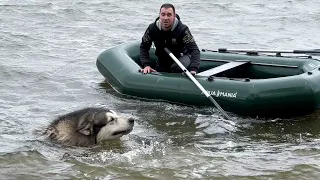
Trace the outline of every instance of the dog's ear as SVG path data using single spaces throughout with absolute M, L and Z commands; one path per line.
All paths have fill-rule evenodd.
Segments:
M 93 134 L 93 122 L 85 118 L 81 118 L 79 121 L 77 128 L 77 130 L 76 131 L 84 135 L 87 135 L 88 136 Z

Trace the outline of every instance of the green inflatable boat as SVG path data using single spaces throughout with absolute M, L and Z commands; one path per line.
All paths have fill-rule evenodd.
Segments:
M 284 52 L 280 51 L 273 55 L 267 54 L 263 54 L 257 51 L 219 49 L 219 51 L 201 50 L 201 62 L 199 71 L 195 78 L 223 109 L 230 112 L 245 116 L 274 117 L 283 117 L 303 115 L 316 111 L 320 106 L 320 61 L 310 56 L 290 56 L 283 56 Z M 199 106 L 214 106 L 211 102 L 187 76 L 184 76 L 180 73 L 162 73 L 158 72 L 149 74 L 143 74 L 140 72 L 141 66 L 139 55 L 140 42 L 136 41 L 119 45 L 103 52 L 98 56 L 96 64 L 99 71 L 116 91 L 122 94 L 138 97 L 168 101 L 174 103 Z M 151 47 L 150 56 L 154 66 L 157 58 L 154 54 L 155 49 Z

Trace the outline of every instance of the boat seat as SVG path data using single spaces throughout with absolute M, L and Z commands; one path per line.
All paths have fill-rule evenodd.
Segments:
M 250 63 L 250 61 L 244 60 L 238 60 L 236 61 L 232 61 L 228 63 L 218 66 L 202 72 L 198 73 L 197 72 L 197 76 L 212 76 L 221 72 L 237 67 L 245 64 Z

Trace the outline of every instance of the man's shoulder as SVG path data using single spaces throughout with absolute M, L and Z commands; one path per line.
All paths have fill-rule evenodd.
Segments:
M 151 26 L 156 25 L 156 21 L 154 21 L 150 23 L 149 26 Z
M 156 22 L 153 22 L 149 24 L 148 27 L 149 30 L 153 30 L 157 27 Z
M 177 27 L 178 30 L 180 31 L 184 31 L 189 28 L 188 27 L 188 26 L 180 21 L 179 20 Z

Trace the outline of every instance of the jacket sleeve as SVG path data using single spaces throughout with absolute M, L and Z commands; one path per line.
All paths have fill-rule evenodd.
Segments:
M 150 27 L 149 26 L 142 38 L 142 41 L 140 47 L 140 60 L 143 67 L 150 66 L 151 66 L 150 58 L 149 53 L 150 48 L 152 44 L 152 40 L 150 36 L 150 30 L 149 32 Z
M 191 59 L 190 70 L 198 72 L 199 67 L 200 63 L 200 52 L 198 47 L 188 27 L 187 27 L 184 32 L 183 37 L 183 42 L 185 45 L 187 52 L 191 55 Z

